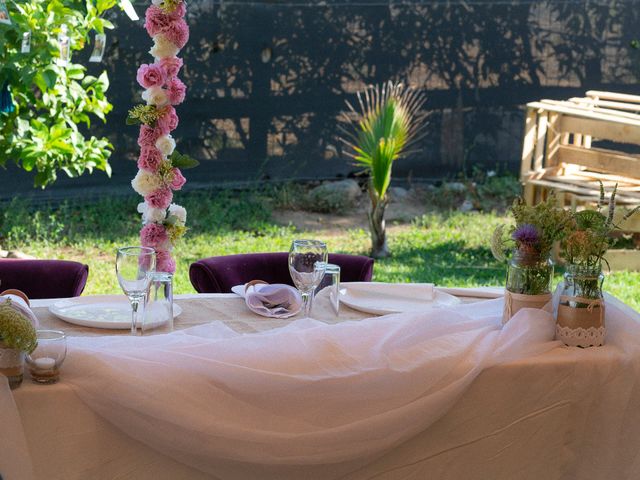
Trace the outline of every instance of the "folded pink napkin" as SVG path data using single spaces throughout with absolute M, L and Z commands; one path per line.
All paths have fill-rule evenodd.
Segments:
M 277 318 L 288 318 L 298 313 L 302 306 L 302 299 L 300 293 L 293 287 L 283 284 L 263 284 L 265 283 L 253 284 L 250 282 L 245 288 L 245 301 L 249 309 L 255 313 L 263 316 Z

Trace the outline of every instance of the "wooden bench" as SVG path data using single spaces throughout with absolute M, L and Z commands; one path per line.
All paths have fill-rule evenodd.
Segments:
M 640 203 L 640 96 L 588 90 L 585 97 L 576 97 L 565 101 L 543 100 L 527 104 L 520 178 L 524 186 L 524 198 L 531 205 L 545 198 L 550 191 L 555 191 L 560 203 L 575 208 L 598 201 L 600 180 L 610 193 L 618 183 L 618 195 L 619 215 L 624 214 L 625 208 L 632 208 Z M 629 269 L 640 270 L 640 250 L 612 250 L 607 257 L 613 269 Z M 630 232 L 640 232 L 640 220 L 635 218 L 624 225 L 624 230 Z

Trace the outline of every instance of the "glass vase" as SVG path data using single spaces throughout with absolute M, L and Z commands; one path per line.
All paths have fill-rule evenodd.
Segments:
M 605 306 L 602 288 L 604 276 L 600 265 L 592 266 L 583 266 L 569 264 L 566 270 L 558 304 L 556 330 L 556 338 L 562 341 L 569 346 L 587 347 L 603 345 L 606 332 L 605 325 Z
M 24 370 L 24 360 L 25 356 L 24 352 L 18 349 L 9 348 L 0 340 L 0 375 L 3 375 L 7 377 L 10 388 L 14 389 L 20 386 L 23 380 Z
M 554 266 L 549 256 L 542 256 L 537 252 L 516 249 L 513 254 L 507 268 L 505 292 L 505 306 L 503 314 L 503 323 L 505 323 L 517 313 L 521 308 L 536 308 L 541 309 L 550 304 L 552 298 L 551 291 L 553 278 Z
M 165 272 L 154 272 L 151 276 L 151 281 L 147 298 L 147 304 L 145 308 L 144 319 L 142 326 L 142 334 L 157 333 L 167 333 L 172 331 L 174 326 L 173 303 L 173 275 Z

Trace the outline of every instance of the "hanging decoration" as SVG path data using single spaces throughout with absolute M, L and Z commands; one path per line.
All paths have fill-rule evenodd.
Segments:
M 12 23 L 11 20 L 7 6 L 5 0 L 0 0 L 0 24 L 6 24 L 10 25 Z
M 29 31 L 25 31 L 22 36 L 21 49 L 21 53 L 24 54 L 30 53 L 31 49 L 31 32 Z
M 186 87 L 178 77 L 184 61 L 177 55 L 189 39 L 189 29 L 185 20 L 186 6 L 183 0 L 153 0 L 145 14 L 145 28 L 155 43 L 149 52 L 154 58 L 154 63 L 141 65 L 137 72 L 137 81 L 145 89 L 141 98 L 147 103 L 138 105 L 129 111 L 127 124 L 141 124 L 138 140 L 140 151 L 138 162 L 139 172 L 132 181 L 133 189 L 145 198 L 137 209 L 142 215 L 143 226 L 140 233 L 141 245 L 156 249 L 157 255 L 157 271 L 173 273 L 177 267 L 172 256 L 173 247 L 186 231 L 186 210 L 182 207 L 172 203 L 173 192 L 182 188 L 186 181 L 180 169 L 195 167 L 198 162 L 175 151 L 176 143 L 171 134 L 179 124 L 175 107 L 185 101 Z
M 60 32 L 58 38 L 59 57 L 57 61 L 58 66 L 66 67 L 70 61 L 71 55 L 71 42 L 70 38 L 68 34 L 68 28 L 66 24 L 62 24 L 60 28 Z
M 106 34 L 102 33 L 96 33 L 94 43 L 94 48 L 90 57 L 89 62 L 101 62 L 105 51 L 106 45 Z
M 11 113 L 15 111 L 15 107 L 9 85 L 8 81 L 5 81 L 0 91 L 0 113 Z

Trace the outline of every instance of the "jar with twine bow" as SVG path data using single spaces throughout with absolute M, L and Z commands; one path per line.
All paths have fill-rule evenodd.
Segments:
M 564 281 L 559 298 L 556 329 L 556 337 L 569 346 L 587 347 L 604 345 L 605 335 L 605 305 L 602 288 L 604 277 L 600 264 L 593 266 L 569 265 L 564 275 Z
M 566 226 L 572 222 L 571 213 L 558 206 L 556 199 L 551 195 L 547 200 L 532 206 L 527 204 L 521 199 L 516 199 L 511 209 L 516 224 L 509 229 L 510 235 L 506 236 L 504 231 L 505 225 L 501 225 L 496 228 L 493 235 L 491 245 L 492 252 L 497 259 L 505 261 L 510 247 L 512 251 L 507 268 L 504 303 L 503 324 L 510 320 L 519 310 L 526 308 L 543 309 L 552 312 L 552 296 L 551 292 L 554 268 L 551 258 L 551 252 L 555 242 L 563 237 L 566 231 Z

